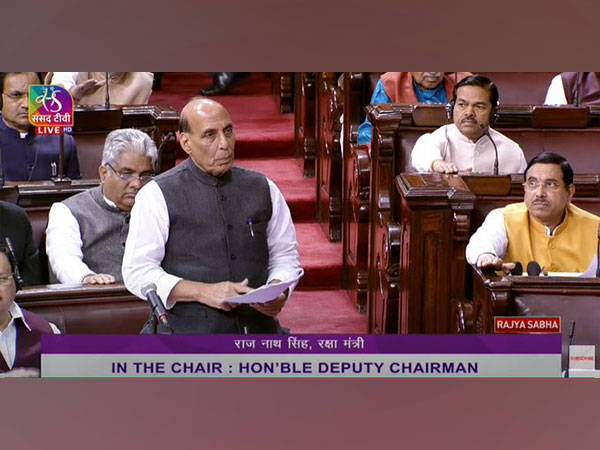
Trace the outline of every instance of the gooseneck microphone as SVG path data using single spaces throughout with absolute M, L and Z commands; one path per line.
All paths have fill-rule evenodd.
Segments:
M 495 154 L 494 166 L 494 170 L 493 174 L 498 176 L 499 172 L 499 163 L 498 150 L 496 145 L 489 133 L 489 126 L 487 126 L 479 122 L 479 126 L 485 136 L 489 137 L 488 138 L 491 142 L 494 148 Z
M 571 321 L 571 326 L 569 334 L 569 346 L 573 345 L 572 344 L 573 339 L 575 330 L 575 326 L 576 322 L 575 321 Z
M 572 344 L 575 330 L 575 326 L 576 322 L 575 321 L 571 321 L 571 325 L 569 335 L 569 343 L 567 349 L 567 366 L 565 372 L 565 377 L 568 378 L 569 376 L 570 353 L 570 348 Z
M 515 263 L 515 267 L 510 271 L 510 275 L 515 276 L 521 276 L 523 273 L 523 268 L 521 262 L 517 261 Z
M 105 88 L 105 109 L 110 109 L 110 105 L 109 86 L 109 72 L 105 72 L 106 83 Z
M 528 263 L 527 268 L 527 274 L 530 276 L 539 276 L 542 271 L 542 270 L 539 264 L 535 261 L 532 261 Z
M 576 88 L 574 96 L 574 106 L 579 107 L 580 105 L 580 92 L 582 77 L 583 73 L 581 72 L 576 72 Z
M 167 313 L 163 304 L 160 298 L 157 293 L 157 286 L 153 283 L 148 283 L 142 287 L 141 291 L 142 295 L 146 298 L 151 308 L 153 313 L 161 324 L 170 330 L 168 322 Z

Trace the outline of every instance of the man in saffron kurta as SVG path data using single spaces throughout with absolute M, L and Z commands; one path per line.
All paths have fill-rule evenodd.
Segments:
M 471 238 L 466 251 L 468 262 L 482 268 L 511 270 L 517 261 L 526 266 L 530 261 L 535 261 L 548 272 L 585 272 L 596 256 L 596 245 L 589 244 L 596 242 L 600 218 L 571 204 L 575 190 L 572 168 L 564 158 L 554 153 L 542 153 L 531 160 L 525 172 L 525 195 L 524 202 L 510 205 L 490 212 L 483 224 Z

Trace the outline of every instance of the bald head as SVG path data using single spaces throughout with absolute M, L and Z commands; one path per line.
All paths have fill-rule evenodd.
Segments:
M 183 109 L 180 116 L 179 129 L 179 133 L 188 132 L 194 132 L 191 128 L 190 121 L 192 116 L 197 115 L 204 117 L 209 116 L 218 112 L 223 111 L 229 116 L 228 112 L 220 103 L 205 97 L 195 97 L 186 104 Z
M 193 98 L 182 110 L 180 121 L 180 142 L 183 149 L 200 169 L 209 174 L 218 177 L 229 171 L 233 165 L 235 138 L 232 121 L 226 109 L 219 103 L 206 98 Z

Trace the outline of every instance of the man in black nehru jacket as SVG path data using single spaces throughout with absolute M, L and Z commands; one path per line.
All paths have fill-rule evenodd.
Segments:
M 189 102 L 182 111 L 180 122 L 180 143 L 190 157 L 178 166 L 158 176 L 139 191 L 133 208 L 123 263 L 123 279 L 128 289 L 142 298 L 142 288 L 149 283 L 155 283 L 159 294 L 169 312 L 169 321 L 175 333 L 278 333 L 282 331 L 275 317 L 284 306 L 286 294 L 263 304 L 235 306 L 225 300 L 247 292 L 264 284 L 291 280 L 299 267 L 296 237 L 288 206 L 276 185 L 260 174 L 234 166 L 235 135 L 230 115 L 221 104 L 205 98 L 197 98 Z

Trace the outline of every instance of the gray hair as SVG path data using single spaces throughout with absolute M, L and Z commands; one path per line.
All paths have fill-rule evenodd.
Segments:
M 123 154 L 127 152 L 132 152 L 151 158 L 152 166 L 156 168 L 156 162 L 158 158 L 158 152 L 155 144 L 147 134 L 137 129 L 130 128 L 126 129 L 118 129 L 113 131 L 108 134 L 104 145 L 102 156 L 102 165 L 109 163 L 114 166 L 119 162 Z

